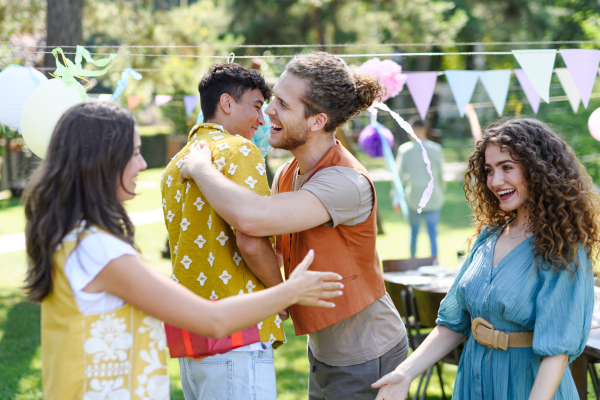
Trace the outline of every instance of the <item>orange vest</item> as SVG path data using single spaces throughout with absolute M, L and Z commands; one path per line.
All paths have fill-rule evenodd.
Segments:
M 375 246 L 376 240 L 376 202 L 375 189 L 365 168 L 336 139 L 336 145 L 331 147 L 319 161 L 305 181 L 308 182 L 314 174 L 325 168 L 336 166 L 352 168 L 367 178 L 373 188 L 374 202 L 372 212 L 366 221 L 354 226 L 339 225 L 332 229 L 322 225 L 300 232 L 282 236 L 284 267 L 286 279 L 312 248 L 315 252 L 315 258 L 309 270 L 318 271 L 333 271 L 343 276 L 344 295 L 332 300 L 337 305 L 332 309 L 295 305 L 290 308 L 296 335 L 304 335 L 323 329 L 357 313 L 385 294 L 385 288 L 381 268 Z M 280 174 L 278 188 L 280 193 L 292 191 L 294 178 L 298 165 L 295 158 Z

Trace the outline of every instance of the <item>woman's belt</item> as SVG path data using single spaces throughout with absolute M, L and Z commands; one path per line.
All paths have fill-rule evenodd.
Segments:
M 472 330 L 473 336 L 477 342 L 485 346 L 496 349 L 501 349 L 506 350 L 510 347 L 515 348 L 527 348 L 532 347 L 533 337 L 533 332 L 509 333 L 494 329 L 493 325 L 482 318 L 479 317 L 475 319 L 471 318 L 472 324 L 471 328 Z

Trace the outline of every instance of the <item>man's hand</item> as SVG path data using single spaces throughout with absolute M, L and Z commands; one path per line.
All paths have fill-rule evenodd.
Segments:
M 182 158 L 180 173 L 182 184 L 187 179 L 193 179 L 192 174 L 195 170 L 212 165 L 212 156 L 210 148 L 206 142 L 202 140 L 196 144 L 189 147 L 189 153 Z

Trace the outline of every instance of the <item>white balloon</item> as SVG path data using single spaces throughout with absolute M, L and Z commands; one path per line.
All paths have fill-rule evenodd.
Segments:
M 21 66 L 13 65 L 0 72 L 0 123 L 17 130 L 20 126 L 20 116 L 23 105 L 29 96 L 38 85 L 48 80 L 44 74 L 30 67 L 26 68 Z M 38 84 L 34 81 L 38 78 Z
M 52 133 L 58 121 L 66 110 L 78 103 L 82 102 L 80 95 L 74 86 L 68 86 L 60 79 L 50 79 L 36 88 L 26 100 L 21 113 L 21 131 L 25 142 L 32 152 L 41 158 L 45 158 Z

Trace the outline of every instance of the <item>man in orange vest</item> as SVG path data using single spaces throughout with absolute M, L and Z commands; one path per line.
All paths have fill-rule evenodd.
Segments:
M 190 150 L 182 163 L 181 177 L 194 180 L 218 213 L 235 228 L 249 235 L 257 237 L 277 235 L 277 253 L 283 263 L 287 278 L 310 249 L 315 249 L 316 257 L 310 269 L 322 271 L 331 270 L 343 275 L 344 295 L 334 300 L 335 309 L 321 309 L 293 305 L 291 313 L 297 335 L 308 334 L 308 354 L 310 365 L 309 399 L 374 399 L 378 393 L 370 384 L 392 370 L 407 357 L 408 345 L 404 325 L 385 288 L 375 246 L 376 232 L 376 193 L 366 170 L 335 138 L 336 129 L 380 98 L 384 90 L 377 78 L 367 75 L 352 73 L 343 61 L 328 53 L 318 52 L 298 56 L 289 63 L 274 88 L 274 97 L 266 111 L 271 120 L 270 144 L 274 147 L 290 150 L 295 158 L 277 170 L 272 189 L 273 197 L 263 197 L 229 181 L 214 169 L 207 146 L 201 143 Z

